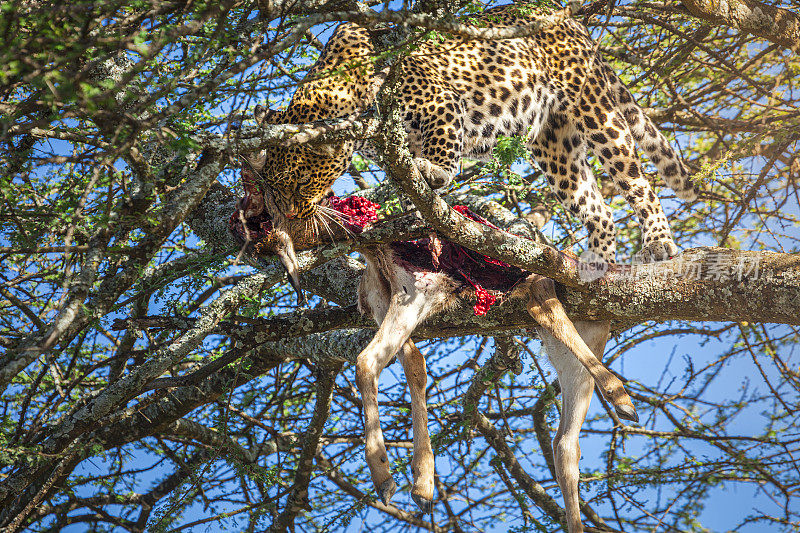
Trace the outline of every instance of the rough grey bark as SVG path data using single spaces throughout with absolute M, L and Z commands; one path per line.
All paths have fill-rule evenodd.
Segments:
M 800 18 L 797 13 L 784 9 L 753 0 L 724 0 L 720 1 L 706 0 L 683 0 L 683 4 L 691 14 L 707 22 L 734 27 L 744 32 L 759 36 L 796 52 L 800 53 Z
M 352 306 L 362 265 L 346 255 L 364 245 L 418 237 L 435 229 L 471 247 L 561 279 L 560 294 L 573 318 L 611 318 L 619 329 L 642 321 L 671 319 L 798 323 L 800 272 L 795 256 L 712 249 L 692 249 L 680 258 L 652 267 L 612 267 L 591 281 L 581 280 L 581 265 L 572 258 L 537 243 L 468 223 L 429 192 L 409 165 L 401 135 L 385 139 L 398 156 L 387 163 L 432 225 L 414 219 L 392 220 L 354 240 L 302 253 L 305 289 L 342 306 L 289 313 L 264 320 L 228 321 L 239 301 L 281 281 L 284 273 L 273 261 L 242 255 L 261 271 L 228 291 L 193 320 L 175 317 L 159 322 L 184 333 L 123 379 L 111 379 L 108 389 L 81 399 L 52 426 L 40 427 L 30 441 L 39 453 L 30 465 L 21 464 L 0 482 L 0 523 L 21 526 L 26 514 L 57 512 L 39 505 L 91 451 L 94 444 L 110 450 L 149 436 L 183 438 L 219 449 L 226 459 L 252 461 L 278 450 L 296 449 L 299 439 L 289 435 L 269 449 L 250 448 L 185 418 L 195 408 L 218 401 L 225 392 L 251 381 L 282 362 L 302 359 L 321 365 L 353 360 L 373 334 L 371 320 L 358 316 Z M 213 181 L 222 163 L 219 152 L 246 151 L 269 144 L 287 144 L 370 137 L 380 130 L 380 121 L 370 116 L 311 124 L 242 129 L 236 136 L 199 135 L 190 137 L 213 154 L 200 168 L 180 159 L 168 168 L 133 150 L 125 156 L 138 177 L 142 195 L 133 194 L 131 211 L 157 215 L 156 225 L 132 220 L 130 226 L 151 232 L 119 270 L 94 287 L 93 263 L 103 256 L 110 234 L 102 233 L 79 251 L 93 251 L 71 282 L 68 303 L 51 328 L 53 343 L 44 343 L 39 331 L 0 360 L 0 383 L 11 379 L 34 358 L 68 344 L 77 331 L 119 304 L 119 296 L 138 282 L 142 293 L 186 275 L 194 261 L 207 261 L 207 255 L 182 258 L 162 267 L 139 271 L 159 250 L 165 236 L 185 220 L 216 256 L 237 256 L 241 245 L 229 234 L 226 222 L 235 205 L 231 193 Z M 436 338 L 528 328 L 531 319 L 520 303 L 506 300 L 481 319 L 463 309 L 433 319 L 416 333 L 419 338 Z M 281 13 L 324 13 L 324 19 L 364 17 L 364 2 L 300 2 L 296 3 L 263 2 L 262 19 Z M 767 32 L 784 31 L 758 18 L 757 8 L 777 22 L 796 20 L 796 14 L 771 15 L 770 7 L 752 2 L 729 3 L 728 19 L 712 20 L 708 13 L 698 15 L 715 23 L 730 24 L 756 34 L 760 23 Z M 713 125 L 727 131 L 769 131 L 769 119 L 754 121 L 724 119 L 669 109 L 652 112 L 688 125 Z M 181 468 L 140 499 L 143 510 L 138 520 L 123 523 L 132 530 L 143 530 L 153 504 L 191 475 L 191 469 Z M 177 367 L 211 334 L 222 334 L 238 342 L 219 359 Z M 456 26 L 423 13 L 403 19 L 468 37 L 487 38 L 487 32 Z M 368 499 L 318 454 L 325 476 L 359 502 Z M 166 179 L 170 186 L 185 184 L 157 210 L 151 210 L 154 177 Z M 513 476 L 535 499 L 536 479 L 527 484 L 524 470 L 514 470 L 514 451 L 504 457 Z M 487 437 L 503 452 L 504 436 L 488 414 L 481 424 Z M 366 503 L 412 525 L 424 527 L 424 522 L 396 508 Z M 178 108 L 218 87 L 219 83 L 196 88 L 174 104 Z M 34 126 L 29 132 L 48 138 L 69 140 L 62 130 Z M 267 49 L 259 50 L 253 62 L 295 42 L 296 33 Z M 127 326 L 144 328 L 157 323 L 134 310 Z M 506 212 L 495 213 L 500 226 L 525 224 Z M 198 452 L 186 464 L 190 466 L 215 458 L 212 453 Z M 127 207 L 123 201 L 114 207 L 112 221 L 123 220 Z M 386 12 L 362 20 L 390 20 L 402 15 Z M 733 20 L 742 4 L 750 9 L 743 22 Z M 476 209 L 485 202 L 471 197 L 458 199 Z M 249 60 L 232 66 L 231 77 L 253 63 Z M 524 29 L 492 33 L 497 38 L 513 36 Z M 164 369 L 177 370 L 179 377 L 160 377 Z M 699 438 L 700 432 L 675 433 Z M 119 79 L 131 76 L 126 66 Z M 144 121 L 142 128 L 160 128 Z M 98 139 L 105 151 L 112 145 Z M 628 433 L 648 430 L 623 428 Z M 148 397 L 143 392 L 160 389 Z
M 720 248 L 700 248 L 686 251 L 672 260 L 648 265 L 608 265 L 604 272 L 591 271 L 572 256 L 561 253 L 535 241 L 490 229 L 483 225 L 469 221 L 446 204 L 417 174 L 414 184 L 435 207 L 423 203 L 422 211 L 438 221 L 431 228 L 418 219 L 397 219 L 366 232 L 346 245 L 326 245 L 317 250 L 302 252 L 301 264 L 315 265 L 326 259 L 356 250 L 360 246 L 425 235 L 432 229 L 445 229 L 442 233 L 456 242 L 528 270 L 545 275 L 562 264 L 569 268 L 561 272 L 571 285 L 559 285 L 559 291 L 570 314 L 576 319 L 608 319 L 629 325 L 650 320 L 722 320 L 798 324 L 800 313 L 800 260 L 793 254 L 742 251 Z M 444 337 L 522 328 L 530 324 L 530 317 L 522 307 L 510 302 L 494 307 L 484 319 L 457 311 L 431 321 L 417 330 L 420 338 Z M 339 267 L 329 265 L 326 276 L 306 275 L 307 289 L 313 292 L 324 287 L 330 298 L 332 285 L 326 282 L 333 270 L 345 275 L 346 282 L 332 284 L 341 291 L 336 299 L 352 302 L 359 273 L 359 268 L 349 262 Z M 225 235 L 231 247 L 235 241 L 226 231 L 225 217 L 205 217 L 206 230 L 191 222 L 200 235 L 214 234 Z M 495 221 L 506 226 L 515 219 L 488 203 L 483 215 L 501 214 Z M 214 203 L 223 195 L 205 199 L 199 212 L 211 210 Z M 257 328 L 264 332 L 279 325 L 266 321 Z M 531 258 L 546 257 L 545 268 L 538 268 L 542 263 Z M 224 195 L 226 208 L 232 208 L 232 199 Z M 247 336 L 251 326 L 240 326 L 243 336 Z M 462 203 L 471 201 L 462 196 L 451 200 Z M 444 210 L 446 222 L 434 217 Z M 216 195 L 221 195 L 220 186 L 215 186 Z M 411 174 L 417 171 L 412 167 L 405 169 Z M 298 316 L 279 320 L 302 319 Z M 426 201 L 418 194 L 419 203 Z

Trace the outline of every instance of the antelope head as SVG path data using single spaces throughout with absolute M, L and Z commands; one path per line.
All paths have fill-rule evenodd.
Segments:
M 267 207 L 271 204 L 268 189 L 260 189 L 243 168 L 242 179 L 246 195 L 237 203 L 237 209 L 231 217 L 229 225 L 232 232 L 242 240 L 256 254 L 262 256 L 277 256 L 286 270 L 288 280 L 297 294 L 298 305 L 305 305 L 306 300 L 301 287 L 298 262 L 296 252 L 315 248 L 323 244 L 342 241 L 362 231 L 377 219 L 376 209 L 381 206 L 361 197 L 353 196 L 341 199 L 331 193 L 320 201 L 317 207 L 318 213 L 326 213 L 326 217 L 302 218 L 288 218 L 280 215 L 272 216 L 273 211 Z

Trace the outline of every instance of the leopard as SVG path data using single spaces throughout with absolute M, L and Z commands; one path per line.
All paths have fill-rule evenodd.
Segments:
M 643 170 L 636 150 L 639 146 L 677 197 L 690 202 L 699 195 L 685 162 L 635 100 L 631 92 L 599 52 L 586 27 L 573 18 L 565 18 L 528 36 L 496 40 L 447 37 L 419 41 L 397 64 L 401 74 L 394 93 L 415 166 L 431 187 L 438 190 L 452 183 L 464 158 L 488 162 L 500 137 L 520 137 L 562 206 L 586 227 L 589 251 L 611 264 L 616 258 L 617 233 L 611 210 L 601 195 L 588 154 L 592 152 L 636 215 L 641 229 L 641 250 L 636 256 L 645 262 L 671 258 L 679 252 L 661 204 Z M 321 203 L 335 181 L 346 172 L 356 152 L 375 154 L 373 142 L 369 139 L 270 147 L 243 158 L 241 177 L 246 189 L 246 217 L 266 210 L 278 226 L 285 220 L 314 220 L 325 215 Z M 348 22 L 339 24 L 284 110 L 275 110 L 259 105 L 253 111 L 256 124 L 299 124 L 328 119 L 358 116 L 375 105 L 380 72 L 374 66 L 375 49 L 369 28 Z M 524 25 L 553 11 L 528 4 L 510 4 L 457 20 L 474 26 L 503 28 Z

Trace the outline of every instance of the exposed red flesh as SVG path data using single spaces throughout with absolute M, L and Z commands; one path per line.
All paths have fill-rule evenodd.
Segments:
M 438 243 L 431 243 L 429 239 L 422 239 L 417 241 L 399 242 L 391 244 L 401 258 L 414 265 L 434 271 L 443 271 L 465 282 L 474 288 L 477 300 L 472 309 L 477 317 L 485 315 L 497 299 L 489 290 L 507 292 L 520 280 L 526 276 L 525 272 L 504 262 L 478 253 L 443 239 L 437 239 Z M 331 196 L 325 200 L 329 206 L 344 215 L 342 221 L 351 232 L 359 234 L 378 219 L 377 211 L 381 206 L 357 195 L 344 198 Z M 243 176 L 246 193 L 240 202 L 240 207 L 230 216 L 229 225 L 231 231 L 245 240 L 246 234 L 241 213 L 246 210 L 251 194 L 258 194 L 255 184 Z M 273 230 L 272 219 L 264 212 L 246 219 L 246 227 L 250 241 L 257 242 L 268 235 Z M 453 208 L 466 217 L 495 229 L 501 229 L 470 211 L 466 206 L 458 205 Z
M 356 233 L 361 233 L 370 224 L 374 223 L 378 219 L 377 212 L 381 204 L 374 203 L 365 198 L 357 196 L 352 196 L 344 198 L 340 198 L 336 196 L 330 196 L 328 199 L 329 205 L 334 209 L 340 212 L 346 217 L 343 222 L 347 225 L 350 230 Z

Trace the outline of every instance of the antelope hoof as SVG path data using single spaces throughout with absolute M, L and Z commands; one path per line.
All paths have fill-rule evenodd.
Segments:
M 423 514 L 431 514 L 433 510 L 433 500 L 428 499 L 422 496 L 412 493 L 412 498 L 416 505 L 419 507 Z
M 637 423 L 639 422 L 639 418 L 634 407 L 631 405 L 615 405 L 615 410 L 619 418 Z
M 391 500 L 397 489 L 397 487 L 392 477 L 390 477 L 376 489 L 378 494 L 378 495 L 384 504 L 388 506 L 390 504 Z

